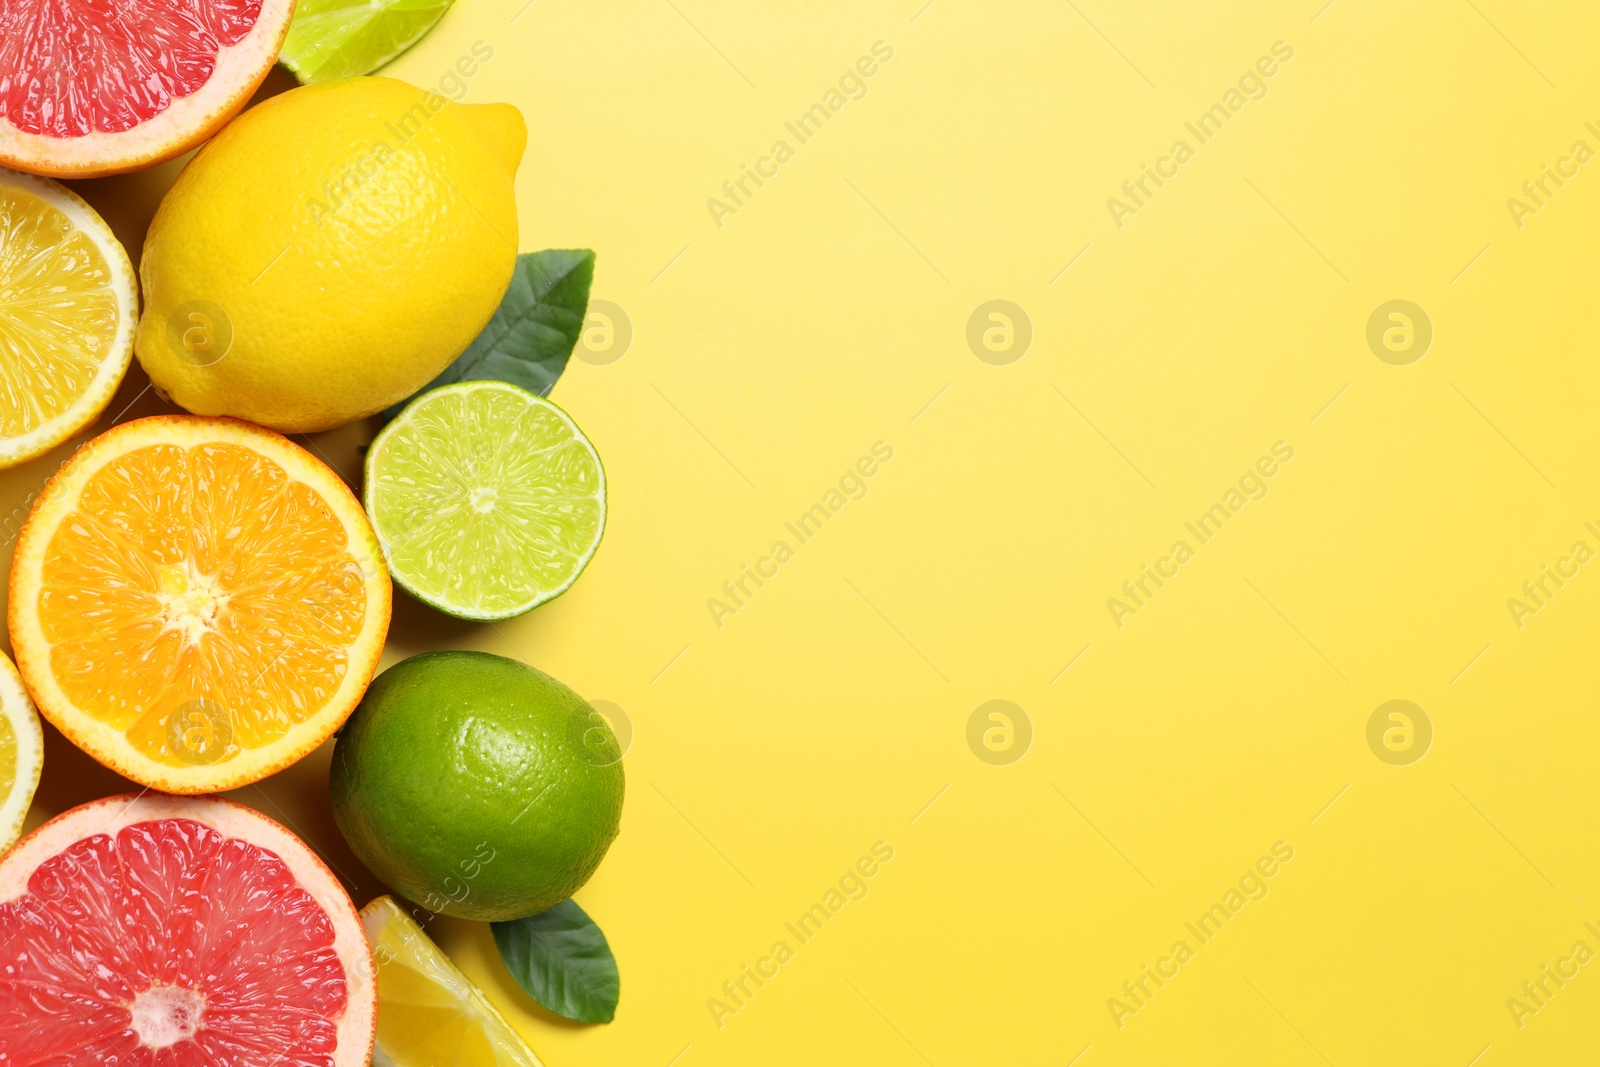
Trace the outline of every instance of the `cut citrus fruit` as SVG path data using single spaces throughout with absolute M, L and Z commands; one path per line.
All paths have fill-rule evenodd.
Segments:
M 378 1020 L 372 1067 L 542 1067 L 539 1059 L 482 994 L 390 896 L 382 896 L 371 902 L 359 912 L 377 962 Z
M 568 589 L 595 553 L 603 531 L 606 506 L 604 472 L 595 449 L 567 414 L 549 401 L 517 386 L 497 381 L 467 381 L 429 390 L 406 406 L 373 440 L 366 459 L 365 503 L 394 578 L 412 595 L 449 614 L 478 621 L 520 615 Z
M 0 163 L 59 177 L 94 177 L 142 168 L 177 155 L 202 142 L 239 110 L 271 68 L 288 28 L 295 0 L 141 0 L 136 4 L 106 3 L 95 0 L 7 0 L 0 11 Z
M 43 741 L 41 726 L 33 705 L 12 662 L 0 653 L 0 853 L 4 853 L 18 838 L 40 779 Z
M 279 60 L 304 84 L 368 74 L 387 64 L 423 37 L 449 8 L 453 0 L 300 0 Z
M 109 403 L 130 365 L 138 308 L 133 268 L 126 253 L 104 221 L 80 197 L 52 181 L 0 167 L 0 467 L 11 466 L 44 453 L 93 421 Z
M 18 538 L 10 581 L 9 627 L 18 667 L 40 711 L 80 748 L 124 776 L 171 793 L 210 792 L 248 784 L 289 765 L 327 739 L 355 707 L 376 669 L 390 616 L 390 585 L 375 539 L 357 501 L 334 472 L 286 438 L 244 422 L 188 416 L 157 416 L 123 424 L 90 441 L 44 486 Z
M 366 1067 L 372 1045 L 376 1003 L 373 959 L 359 918 L 346 892 L 304 843 L 274 820 L 225 799 L 142 795 L 105 798 L 73 809 L 36 829 L 0 862 L 0 1064 L 36 1067 L 85 1064 L 183 1067 Z

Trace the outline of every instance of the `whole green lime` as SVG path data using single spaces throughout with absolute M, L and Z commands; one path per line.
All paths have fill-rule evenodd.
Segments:
M 481 652 L 441 651 L 411 657 L 380 674 L 342 730 L 334 750 L 329 782 L 336 821 L 355 854 L 388 886 L 429 909 L 469 920 L 504 921 L 539 913 L 568 898 L 589 879 L 618 832 L 625 788 L 620 749 L 604 718 L 564 684 L 518 661 Z

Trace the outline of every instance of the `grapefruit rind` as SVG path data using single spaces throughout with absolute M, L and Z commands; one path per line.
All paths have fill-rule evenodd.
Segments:
M 11 660 L 0 653 L 0 716 L 8 720 L 16 747 L 15 768 L 10 793 L 0 801 L 0 856 L 19 838 L 28 811 L 40 780 L 43 755 L 43 734 L 37 713 L 18 673 Z
M 49 480 L 35 501 L 16 542 L 9 587 L 8 624 L 18 670 L 40 713 L 81 749 L 115 772 L 149 787 L 178 795 L 217 792 L 253 783 L 298 761 L 332 736 L 356 707 L 377 669 L 390 619 L 393 591 L 377 540 L 358 501 L 344 482 L 325 464 L 277 433 L 240 420 L 164 414 L 122 424 L 89 441 Z M 211 443 L 230 443 L 257 450 L 319 494 L 342 524 L 351 552 L 360 562 L 368 600 L 359 638 L 347 648 L 349 668 L 324 707 L 270 743 L 217 764 L 175 766 L 152 759 L 135 749 L 123 732 L 78 710 L 56 679 L 38 611 L 45 555 L 58 525 L 76 508 L 83 485 L 107 463 L 134 450 L 162 443 L 188 448 Z
M 102 218 L 79 195 L 50 179 L 0 167 L 0 183 L 37 197 L 61 212 L 99 250 L 112 274 L 120 319 L 115 336 L 99 366 L 91 383 L 66 411 L 21 436 L 0 440 L 0 468 L 11 467 L 43 454 L 94 421 L 109 404 L 131 364 L 139 304 L 134 270 L 125 249 Z
M 127 130 L 113 133 L 94 132 L 71 138 L 27 133 L 0 116 L 0 163 L 32 173 L 60 178 L 95 178 L 142 169 L 178 156 L 208 139 L 244 107 L 272 67 L 288 33 L 294 10 L 294 0 L 262 0 L 259 14 L 249 33 L 234 45 L 219 47 L 212 76 L 194 93 L 173 99 L 164 111 Z
M 338 880 L 299 837 L 263 814 L 223 797 L 182 797 L 145 793 L 113 796 L 76 807 L 35 829 L 0 859 L 0 905 L 13 902 L 28 892 L 29 877 L 40 865 L 77 841 L 99 834 L 113 835 L 125 827 L 161 819 L 193 819 L 228 837 L 241 839 L 275 854 L 288 867 L 298 885 L 312 896 L 335 927 L 334 947 L 345 973 L 347 1006 L 337 1025 L 338 1044 L 333 1067 L 366 1067 L 370 1059 L 376 1027 L 376 967 L 360 916 Z

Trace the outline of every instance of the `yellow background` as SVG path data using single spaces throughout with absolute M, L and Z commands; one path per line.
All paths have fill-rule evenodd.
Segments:
M 480 39 L 495 55 L 467 83 L 466 99 L 520 104 L 531 135 L 518 181 L 522 248 L 594 247 L 597 297 L 626 309 L 635 337 L 620 361 L 574 362 L 554 392 L 595 441 L 609 472 L 611 513 L 603 548 L 571 593 L 525 618 L 493 627 L 454 623 L 399 596 L 387 662 L 432 647 L 474 647 L 527 659 L 632 720 L 624 830 L 580 901 L 609 934 L 624 982 L 615 1024 L 578 1028 L 529 1005 L 500 971 L 485 927 L 441 919 L 430 928 L 552 1065 L 787 1064 L 1567 1064 L 1593 1057 L 1600 1014 L 1600 965 L 1591 963 L 1519 1027 L 1506 1002 L 1581 939 L 1600 951 L 1594 755 L 1600 564 L 1588 564 L 1519 629 L 1506 603 L 1600 521 L 1594 450 L 1594 247 L 1600 215 L 1600 162 L 1587 165 L 1519 228 L 1505 202 L 1600 123 L 1592 6 L 1463 0 L 1118 4 L 1103 0 L 1013 3 L 460 0 L 430 37 L 386 72 L 429 87 Z M 716 625 L 706 605 L 879 440 L 895 457 L 736 614 Z M 381 890 L 341 842 L 326 807 L 327 750 L 239 797 L 307 834 L 363 900 Z M 134 256 L 176 162 L 139 175 L 75 185 L 108 216 Z M 52 734 L 33 821 L 124 785 Z M 1392 298 L 1425 308 L 1435 337 L 1421 361 L 1394 367 L 1367 348 L 1367 317 Z M 1366 744 L 1368 716 L 1392 698 L 1424 708 L 1435 736 L 1420 762 L 1390 766 Z M 967 745 L 968 717 L 990 699 L 1012 700 L 1032 722 L 1031 748 L 1011 765 L 983 763 Z M 1020 361 L 992 366 L 967 346 L 968 317 L 992 298 L 1024 308 L 1034 340 Z M 1209 545 L 1183 530 L 1279 440 L 1295 454 Z M 809 945 L 784 930 L 879 840 L 895 855 Z M 1295 854 L 1209 945 L 1185 929 L 1280 840 Z M 1294 55 L 1208 145 L 1184 130 L 1280 40 Z M 895 54 L 806 145 L 784 130 L 880 40 Z M 1183 537 L 1197 554 L 1120 629 L 1105 602 Z M 1182 137 L 1197 153 L 1119 229 L 1105 202 Z M 1197 954 L 1120 1028 L 1106 1002 L 1182 938 Z M 781 138 L 795 155 L 719 228 L 705 202 Z M 782 938 L 797 954 L 720 1028 L 707 1003 Z M 353 479 L 368 424 L 321 436 L 315 443 Z M 136 370 L 106 418 L 165 411 Z M 71 448 L 0 477 L 7 499 L 22 500 Z

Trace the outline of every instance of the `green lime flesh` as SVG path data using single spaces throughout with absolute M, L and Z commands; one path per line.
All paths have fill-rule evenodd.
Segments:
M 505 921 L 539 913 L 568 898 L 591 877 L 618 832 L 625 790 L 620 750 L 604 719 L 564 684 L 520 662 L 481 652 L 441 651 L 411 657 L 380 675 L 339 735 L 332 758 L 330 788 L 336 822 L 358 858 L 392 889 L 431 910 L 476 921 Z
M 520 387 L 497 381 L 469 381 L 429 390 L 408 404 L 375 438 L 366 456 L 365 503 L 395 581 L 418 599 L 453 616 L 476 620 L 503 619 L 524 613 L 567 590 L 594 555 L 603 533 L 606 507 L 604 471 L 597 452 L 572 420 L 558 406 Z
M 383 67 L 423 37 L 447 10 L 453 0 L 299 0 L 279 58 L 303 85 L 364 75 Z

